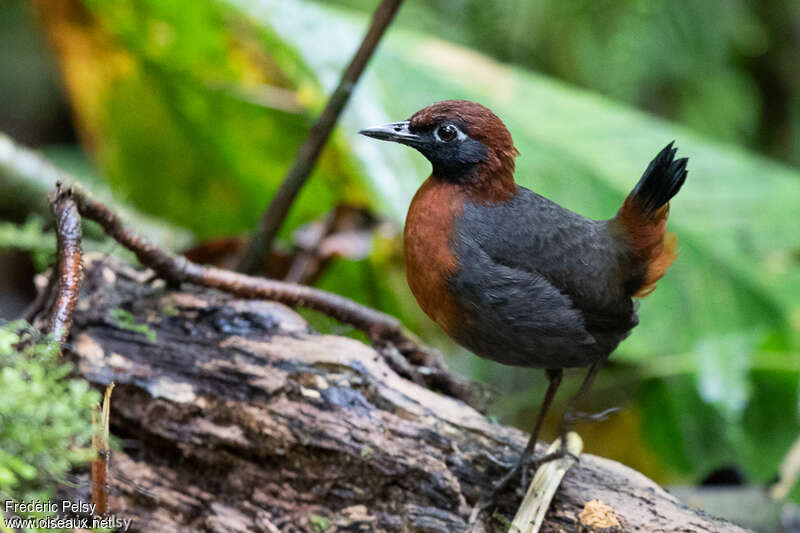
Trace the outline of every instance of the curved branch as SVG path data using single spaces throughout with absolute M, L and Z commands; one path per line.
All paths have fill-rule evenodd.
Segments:
M 242 297 L 274 300 L 291 306 L 305 307 L 316 310 L 365 332 L 373 342 L 382 340 L 405 342 L 409 341 L 400 322 L 395 318 L 338 295 L 303 285 L 250 276 L 214 267 L 202 266 L 183 257 L 168 253 L 124 226 L 119 217 L 104 205 L 92 199 L 74 186 L 67 194 L 74 200 L 80 214 L 100 224 L 110 236 L 132 251 L 143 264 L 165 279 L 190 283 L 220 290 Z
M 56 295 L 50 315 L 48 329 L 53 335 L 56 342 L 64 342 L 69 332 L 73 314 L 83 280 L 81 238 L 81 220 L 76 206 L 68 191 L 64 192 L 58 184 L 56 189 L 50 197 L 51 210 L 55 219 L 58 245 L 58 281 Z

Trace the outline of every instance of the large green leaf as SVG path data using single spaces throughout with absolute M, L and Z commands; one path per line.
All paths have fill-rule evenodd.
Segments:
M 47 13 L 44 18 L 56 35 L 66 79 L 85 137 L 92 142 L 96 158 L 118 194 L 124 195 L 147 210 L 193 229 L 199 237 L 234 234 L 252 228 L 281 180 L 317 109 L 325 100 L 315 75 L 283 57 L 293 55 L 265 29 L 251 26 L 225 6 L 214 2 L 106 1 L 85 0 L 92 22 Z M 335 144 L 324 153 L 317 172 L 293 210 L 286 231 L 326 211 L 337 202 L 366 203 L 347 152 Z

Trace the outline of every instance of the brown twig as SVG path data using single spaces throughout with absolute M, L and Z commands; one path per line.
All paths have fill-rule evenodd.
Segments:
M 250 276 L 214 267 L 204 267 L 185 258 L 165 252 L 147 240 L 124 227 L 119 218 L 104 205 L 93 200 L 77 189 L 65 192 L 74 200 L 80 214 L 100 224 L 112 238 L 133 252 L 142 263 L 152 269 L 163 278 L 221 290 L 245 298 L 257 298 L 273 300 L 289 305 L 311 308 L 364 331 L 373 340 L 397 340 L 402 342 L 406 337 L 400 322 L 395 318 L 337 295 L 306 286 Z
M 56 189 L 49 199 L 52 213 L 55 219 L 58 248 L 57 272 L 58 280 L 56 295 L 50 314 L 48 329 L 53 335 L 56 342 L 63 342 L 67 337 L 72 320 L 72 316 L 78 297 L 83 280 L 81 238 L 81 220 L 74 201 L 68 191 L 64 193 L 61 187 L 58 183 Z
M 370 27 L 319 118 L 313 126 L 304 142 L 296 153 L 292 166 L 261 219 L 237 267 L 238 272 L 254 273 L 260 270 L 271 249 L 276 236 L 295 198 L 309 177 L 325 144 L 365 67 L 399 8 L 403 0 L 383 0 L 372 16 Z

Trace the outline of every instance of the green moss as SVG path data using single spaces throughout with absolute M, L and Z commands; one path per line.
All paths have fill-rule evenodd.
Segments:
M 18 501 L 47 500 L 53 495 L 56 484 L 65 480 L 65 474 L 74 466 L 90 460 L 92 452 L 89 445 L 92 433 L 91 410 L 101 397 L 85 381 L 67 378 L 73 367 L 59 358 L 59 346 L 48 338 L 44 338 L 21 321 L 0 325 L 0 397 L 0 498 Z
M 361 450 L 359 455 L 363 458 L 367 458 L 371 456 L 374 452 L 373 448 L 367 445 L 365 445 Z
M 329 521 L 327 518 L 317 515 L 311 515 L 309 520 L 312 527 L 316 533 L 323 533 L 329 525 Z
M 136 323 L 133 316 L 129 311 L 119 308 L 115 308 L 110 310 L 111 317 L 114 321 L 116 326 L 122 329 L 139 333 L 145 335 L 149 342 L 156 343 L 157 339 L 156 332 L 151 329 L 147 324 L 141 323 Z

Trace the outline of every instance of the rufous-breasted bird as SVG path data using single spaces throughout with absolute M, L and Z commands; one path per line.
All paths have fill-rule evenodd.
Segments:
M 482 357 L 508 365 L 545 368 L 550 382 L 530 440 L 517 466 L 525 465 L 534 449 L 541 424 L 560 383 L 564 367 L 589 367 L 588 373 L 570 406 L 588 389 L 599 367 L 638 323 L 634 298 L 648 295 L 676 257 L 676 239 L 665 231 L 670 199 L 678 192 L 687 177 L 687 159 L 674 159 L 676 151 L 671 142 L 653 160 L 614 217 L 595 221 L 569 210 L 518 184 L 514 180 L 516 149 L 504 123 L 486 107 L 470 101 L 450 100 L 433 104 L 415 113 L 410 119 L 360 131 L 366 136 L 408 145 L 422 153 L 432 164 L 432 173 L 416 193 L 409 208 L 404 229 L 404 251 L 408 283 L 422 310 L 459 344 Z M 518 468 L 513 469 L 500 484 L 505 485 Z

